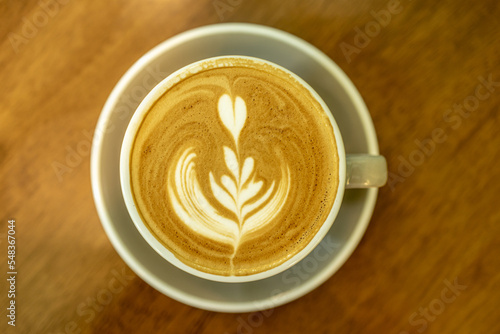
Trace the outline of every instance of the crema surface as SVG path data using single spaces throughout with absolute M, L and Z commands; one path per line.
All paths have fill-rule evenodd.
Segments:
M 308 244 L 325 221 L 332 207 L 338 188 L 338 153 L 332 127 L 325 112 L 309 91 L 287 73 L 267 64 L 242 59 L 228 58 L 208 62 L 181 75 L 153 105 L 144 117 L 135 138 L 130 157 L 131 186 L 135 203 L 143 221 L 160 242 L 185 264 L 204 272 L 220 275 L 248 275 L 264 271 L 277 266 L 296 254 Z

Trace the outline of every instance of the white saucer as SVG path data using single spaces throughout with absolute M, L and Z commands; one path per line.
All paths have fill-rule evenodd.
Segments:
M 346 261 L 360 241 L 370 220 L 378 192 L 376 188 L 365 190 L 347 190 L 339 214 L 329 233 L 316 249 L 295 266 L 280 274 L 263 280 L 247 283 L 222 283 L 200 279 L 170 265 L 145 242 L 129 217 L 121 192 L 119 174 L 119 156 L 122 139 L 131 116 L 140 101 L 155 84 L 172 72 L 190 63 L 206 58 L 222 55 L 247 55 L 269 60 L 291 70 L 308 82 L 323 98 L 330 108 L 343 136 L 346 153 L 361 153 L 378 154 L 378 144 L 371 118 L 363 101 L 353 84 L 336 64 L 315 47 L 292 35 L 275 29 L 251 24 L 239 24 L 229 23 L 198 28 L 178 35 L 162 43 L 147 53 L 129 69 L 114 88 L 105 105 L 99 119 L 94 136 L 91 159 L 91 173 L 93 193 L 97 210 L 103 226 L 115 249 L 132 270 L 145 281 L 160 292 L 183 303 L 206 310 L 226 312 L 249 312 L 278 306 L 294 300 L 313 290 L 333 275 Z

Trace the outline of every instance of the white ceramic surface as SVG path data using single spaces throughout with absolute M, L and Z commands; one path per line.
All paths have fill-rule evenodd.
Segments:
M 159 291 L 181 302 L 203 309 L 225 312 L 247 312 L 275 307 L 299 298 L 324 282 L 339 269 L 352 253 L 364 234 L 372 214 L 378 192 L 377 188 L 349 190 L 345 192 L 342 206 L 333 226 L 320 244 L 304 259 L 293 267 L 280 274 L 259 281 L 243 283 L 224 283 L 205 280 L 191 275 L 177 268 L 166 261 L 152 249 L 140 235 L 129 216 L 121 193 L 119 174 L 120 148 L 127 125 L 138 104 L 157 83 L 174 71 L 190 63 L 206 58 L 224 55 L 245 55 L 266 59 L 287 68 L 308 82 L 323 98 L 328 105 L 341 131 L 347 153 L 361 153 L 378 154 L 377 140 L 370 116 L 362 99 L 353 84 L 335 63 L 313 46 L 294 36 L 278 30 L 257 25 L 228 23 L 198 28 L 178 35 L 162 43 L 147 53 L 128 70 L 115 87 L 104 106 L 95 131 L 91 159 L 91 175 L 93 192 L 97 210 L 103 226 L 111 242 L 119 254 L 135 273 Z

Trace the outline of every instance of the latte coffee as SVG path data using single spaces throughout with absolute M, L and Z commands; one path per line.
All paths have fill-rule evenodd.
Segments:
M 333 128 L 326 112 L 311 92 L 287 72 L 271 65 L 251 58 L 225 57 L 207 60 L 180 72 L 144 115 L 133 140 L 129 164 L 131 192 L 141 219 L 158 241 L 186 265 L 203 272 L 225 276 L 243 276 L 259 273 L 279 266 L 306 247 L 327 219 L 335 200 L 339 183 L 339 157 Z

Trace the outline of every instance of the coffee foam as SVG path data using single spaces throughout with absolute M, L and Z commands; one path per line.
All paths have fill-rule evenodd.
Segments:
M 159 241 L 184 263 L 201 271 L 222 275 L 247 275 L 264 271 L 281 264 L 304 248 L 314 236 L 328 216 L 334 201 L 338 185 L 338 155 L 332 127 L 325 113 L 309 91 L 288 74 L 270 65 L 243 59 L 229 58 L 205 63 L 179 77 L 154 104 L 145 116 L 137 133 L 131 153 L 130 167 L 132 191 L 137 208 L 144 222 Z

